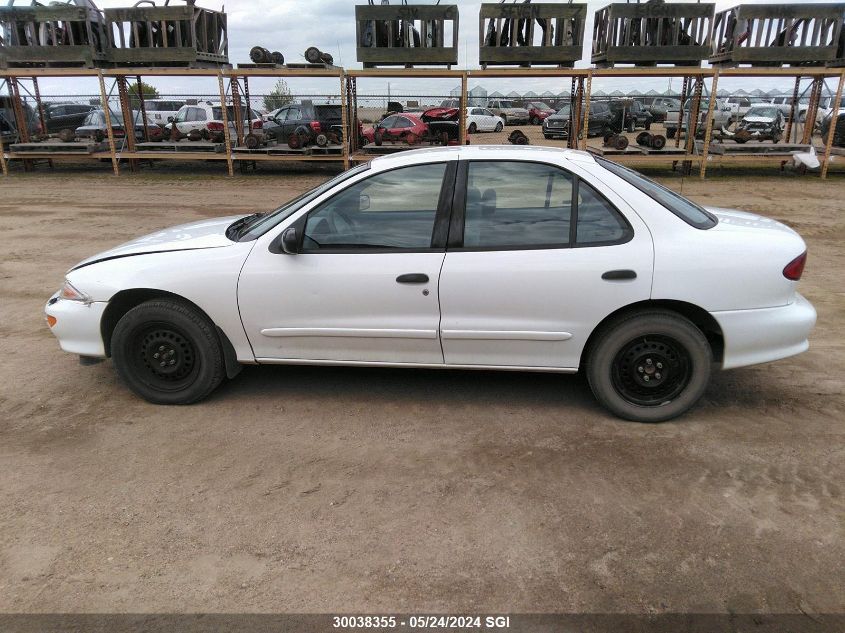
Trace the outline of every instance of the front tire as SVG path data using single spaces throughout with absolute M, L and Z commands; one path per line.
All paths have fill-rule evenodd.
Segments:
M 539 118 L 535 116 L 530 120 L 531 125 L 539 125 L 540 123 L 540 122 Z
M 675 313 L 655 310 L 625 316 L 607 325 L 600 331 L 587 359 L 586 375 L 594 395 L 603 406 L 619 417 L 640 422 L 661 422 L 677 417 L 691 408 L 702 396 L 709 382 L 712 359 L 711 349 L 705 336 L 691 321 Z
M 468 128 L 468 132 L 469 134 L 473 134 L 477 133 L 477 126 L 475 122 L 471 122 Z
M 495 129 L 496 132 L 500 132 L 503 130 L 503 126 L 504 127 L 502 122 L 497 122 Z
M 130 310 L 120 319 L 112 335 L 111 349 L 113 361 L 121 379 L 135 394 L 154 404 L 189 404 L 204 399 L 220 384 L 225 375 L 224 359 L 220 341 L 213 326 L 206 317 L 185 303 L 171 300 L 152 300 L 143 303 Z

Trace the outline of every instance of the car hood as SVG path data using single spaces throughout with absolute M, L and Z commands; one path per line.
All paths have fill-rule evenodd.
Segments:
M 718 224 L 710 230 L 727 231 L 745 231 L 749 230 L 758 231 L 767 231 L 782 234 L 798 235 L 794 230 L 782 223 L 772 219 L 752 213 L 737 210 L 714 207 L 706 207 L 704 208 L 718 218 Z
M 143 236 L 117 246 L 86 259 L 74 266 L 73 270 L 101 261 L 123 257 L 151 253 L 224 247 L 234 243 L 226 237 L 225 233 L 228 226 L 244 215 L 239 215 L 200 221 L 176 226 Z
M 771 117 L 757 116 L 751 116 L 749 117 L 747 116 L 742 119 L 742 123 L 774 123 L 775 119 Z

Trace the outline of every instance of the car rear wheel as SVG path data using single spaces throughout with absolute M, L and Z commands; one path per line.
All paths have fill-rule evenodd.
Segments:
M 664 311 L 648 311 L 630 315 L 617 320 L 601 330 L 587 360 L 587 378 L 594 395 L 601 404 L 617 416 L 638 422 L 660 422 L 674 418 L 689 410 L 702 396 L 709 382 L 712 359 L 709 343 L 700 330 L 689 320 L 675 313 Z
M 204 399 L 218 386 L 225 376 L 224 360 L 221 345 L 213 325 L 203 315 L 184 303 L 170 300 L 150 300 L 130 310 L 120 319 L 112 335 L 111 351 L 114 364 L 121 379 L 134 393 L 150 402 L 158 404 L 188 404 Z
M 540 121 L 538 117 L 534 116 L 530 121 L 531 125 L 539 125 L 540 123 Z
M 503 129 L 503 123 L 501 122 L 497 122 L 495 129 L 496 132 L 501 132 Z
M 470 134 L 475 134 L 477 131 L 477 126 L 475 122 L 471 122 L 468 128 L 469 135 Z

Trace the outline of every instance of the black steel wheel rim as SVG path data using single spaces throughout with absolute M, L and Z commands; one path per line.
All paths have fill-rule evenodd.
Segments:
M 156 322 L 146 324 L 136 330 L 132 338 L 132 346 L 131 355 L 136 376 L 152 388 L 163 391 L 179 391 L 193 383 L 199 371 L 200 362 L 193 341 L 179 328 L 170 323 Z
M 681 394 L 689 383 L 692 375 L 692 365 L 690 355 L 684 346 L 674 338 L 663 335 L 645 335 L 633 339 L 622 347 L 615 357 L 611 369 L 611 375 L 614 388 L 620 396 L 630 403 L 641 406 L 659 406 L 670 402 Z

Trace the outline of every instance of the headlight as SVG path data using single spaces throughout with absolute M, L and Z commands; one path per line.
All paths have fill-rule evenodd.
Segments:
M 59 297 L 64 300 L 73 301 L 86 304 L 90 304 L 93 301 L 90 297 L 76 288 L 66 279 L 60 291 Z

